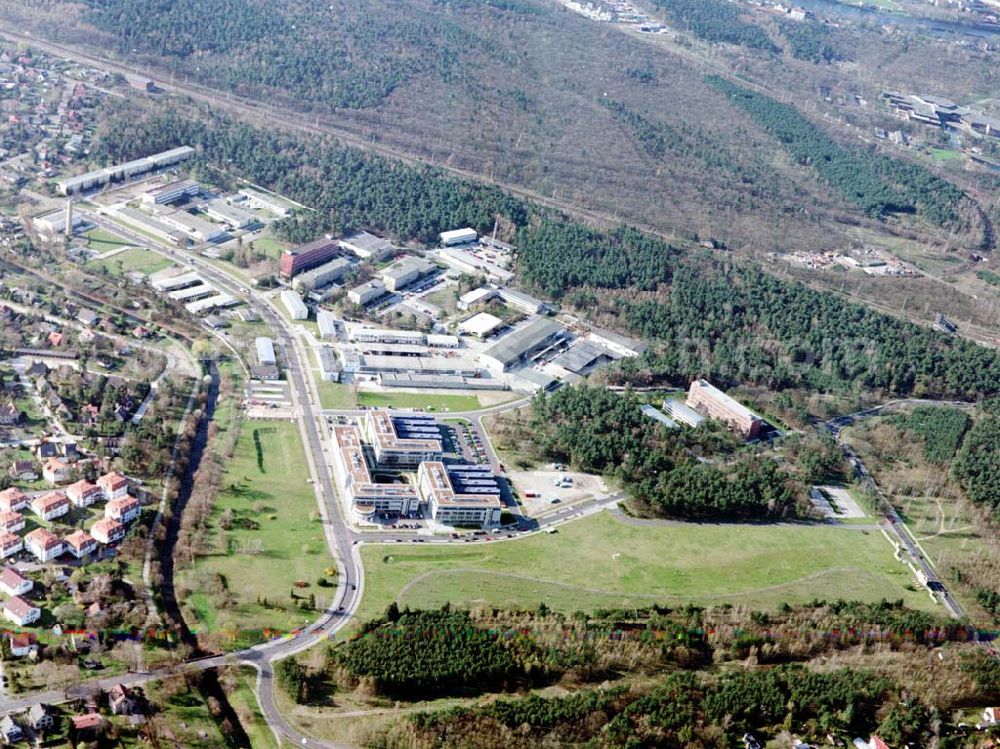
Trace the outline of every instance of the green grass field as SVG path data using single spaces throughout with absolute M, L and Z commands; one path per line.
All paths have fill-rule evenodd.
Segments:
M 98 228 L 93 228 L 82 234 L 86 239 L 86 247 L 97 252 L 105 252 L 119 247 L 131 245 L 131 243 L 122 237 L 111 232 Z
M 358 392 L 358 402 L 362 405 L 373 407 L 420 408 L 425 410 L 444 411 L 469 411 L 481 408 L 479 397 L 472 395 L 456 395 L 432 393 L 390 393 Z
M 170 260 L 150 250 L 142 248 L 129 248 L 106 259 L 92 261 L 87 264 L 90 269 L 98 270 L 103 267 L 112 275 L 116 277 L 128 272 L 138 272 L 150 275 L 173 265 Z
M 295 581 L 306 581 L 307 587 L 295 588 L 296 597 L 306 599 L 314 593 L 318 606 L 328 603 L 335 589 L 316 585 L 331 562 L 321 524 L 314 516 L 317 507 L 297 426 L 290 422 L 244 421 L 233 458 L 227 463 L 210 521 L 210 542 L 214 552 L 199 559 L 181 574 L 182 586 L 191 591 L 183 603 L 192 615 L 191 627 L 207 634 L 269 628 L 287 631 L 314 619 L 315 612 L 298 609 L 290 597 Z M 224 513 L 232 515 L 231 528 L 226 531 L 221 524 Z M 260 441 L 262 461 L 259 466 L 254 432 Z M 219 577 L 225 581 L 226 595 L 220 591 Z
M 961 152 L 950 149 L 935 148 L 931 150 L 931 155 L 934 161 L 939 162 L 961 159 L 963 155 Z
M 411 607 L 438 606 L 448 601 L 464 607 L 482 603 L 505 607 L 536 607 L 540 602 L 565 613 L 607 606 L 729 602 L 763 609 L 820 598 L 873 600 L 902 598 L 913 607 L 927 609 L 934 606 L 926 595 L 906 589 L 913 581 L 906 567 L 894 560 L 891 547 L 881 533 L 818 525 L 630 524 L 607 512 L 561 526 L 557 534 L 538 534 L 528 538 L 476 546 L 422 547 L 380 545 L 364 546 L 365 592 L 359 616 L 362 620 L 379 615 L 392 599 Z
M 351 387 L 341 384 L 317 380 L 316 382 L 319 393 L 321 405 L 324 409 L 354 409 L 357 405 L 357 400 Z
M 292 245 L 288 243 L 282 242 L 270 236 L 263 236 L 252 241 L 253 246 L 255 250 L 277 260 L 284 250 L 289 249 Z

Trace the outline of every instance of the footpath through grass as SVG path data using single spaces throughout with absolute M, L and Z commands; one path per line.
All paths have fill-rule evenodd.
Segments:
M 138 272 L 149 275 L 169 267 L 173 264 L 170 260 L 151 250 L 140 248 L 128 248 L 105 259 L 88 262 L 88 268 L 95 270 L 103 268 L 113 276 L 117 277 L 125 273 Z M 104 249 L 114 249 L 109 246 Z
M 297 425 L 289 422 L 249 421 L 242 423 L 233 458 L 228 461 L 208 524 L 208 544 L 212 551 L 196 560 L 193 568 L 185 569 L 180 576 L 181 587 L 191 591 L 184 600 L 193 630 L 226 638 L 239 637 L 239 644 L 260 639 L 257 630 L 271 629 L 286 632 L 313 620 L 317 612 L 300 608 L 313 595 L 318 609 L 330 601 L 336 588 L 317 584 L 332 565 L 322 527 Z
M 893 559 L 892 548 L 880 532 L 818 525 L 632 524 L 606 512 L 561 526 L 558 533 L 481 545 L 450 545 L 445 547 L 386 545 L 364 545 L 365 590 L 359 616 L 362 620 L 379 615 L 392 600 L 413 607 L 436 607 L 448 602 L 465 607 L 483 604 L 503 607 L 534 608 L 541 602 L 564 613 L 610 606 L 647 606 L 651 604 L 744 604 L 756 609 L 773 609 L 783 602 L 802 603 L 816 598 L 872 601 L 901 598 L 913 608 L 934 609 L 927 594 L 906 588 L 914 582 L 906 567 Z

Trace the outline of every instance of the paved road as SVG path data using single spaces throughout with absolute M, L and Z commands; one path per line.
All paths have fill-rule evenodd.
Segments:
M 966 619 L 966 612 L 939 578 L 933 565 L 923 554 L 909 529 L 903 522 L 896 510 L 888 500 L 860 457 L 844 439 L 842 432 L 845 427 L 871 417 L 881 415 L 893 407 L 903 405 L 935 405 L 962 408 L 972 408 L 975 404 L 962 401 L 932 401 L 924 399 L 901 399 L 833 419 L 820 425 L 835 437 L 843 452 L 854 468 L 857 477 L 876 497 L 878 506 L 887 521 L 884 525 L 896 538 L 901 547 L 907 552 L 910 562 L 925 576 L 927 588 L 934 592 L 953 618 Z

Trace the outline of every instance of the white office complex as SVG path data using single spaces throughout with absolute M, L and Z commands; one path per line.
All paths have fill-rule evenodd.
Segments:
M 173 182 L 157 188 L 152 189 L 143 194 L 142 203 L 149 205 L 168 205 L 192 197 L 199 196 L 201 189 L 197 182 L 190 180 L 182 180 Z
M 439 236 L 441 245 L 447 247 L 475 243 L 478 239 L 478 234 L 473 228 L 464 228 L 450 231 L 441 232 Z

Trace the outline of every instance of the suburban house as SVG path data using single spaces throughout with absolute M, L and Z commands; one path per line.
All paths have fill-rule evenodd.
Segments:
M 105 507 L 105 517 L 116 520 L 122 523 L 128 523 L 139 517 L 141 510 L 141 503 L 136 499 L 132 497 L 125 497 L 110 500 Z
M 30 497 L 20 489 L 16 487 L 11 487 L 0 492 L 0 511 L 19 511 L 27 507 L 30 502 Z
M 31 503 L 32 511 L 41 518 L 47 521 L 63 516 L 69 512 L 71 504 L 65 492 L 58 491 L 49 493 L 34 498 Z
M 29 533 L 25 538 L 25 544 L 29 552 L 33 554 L 40 562 L 45 563 L 60 556 L 64 550 L 63 542 L 53 533 L 43 528 L 39 528 Z
M 123 498 L 127 496 L 128 483 L 126 478 L 122 474 L 113 471 L 98 478 L 97 484 L 101 489 L 105 499 L 109 501 Z
M 86 531 L 77 529 L 64 540 L 66 550 L 78 559 L 82 559 L 95 551 L 97 547 L 97 543 L 93 537 Z
M 33 481 L 38 478 L 38 474 L 35 468 L 33 461 L 29 460 L 14 460 L 8 472 L 11 478 L 22 481 Z
M 9 620 L 22 627 L 32 624 L 40 618 L 41 610 L 17 595 L 7 599 L 4 603 L 4 616 Z
M 25 525 L 24 516 L 20 513 L 13 510 L 8 512 L 0 512 L 0 529 L 4 530 L 11 533 L 15 533 L 24 529 Z
M 24 419 L 24 413 L 17 408 L 13 401 L 8 401 L 6 404 L 0 405 L 0 425 L 5 426 L 15 426 L 20 424 Z
M 42 475 L 46 482 L 53 486 L 66 483 L 72 479 L 73 473 L 73 468 L 68 462 L 61 458 L 55 457 L 44 460 Z
M 74 716 L 71 719 L 72 728 L 77 740 L 81 740 L 95 736 L 104 725 L 104 718 L 99 714 L 95 712 Z
M 37 639 L 36 634 L 29 632 L 18 634 L 10 634 L 10 644 L 12 656 L 17 658 L 26 657 L 31 657 L 37 653 L 38 649 Z
M 136 706 L 136 702 L 130 690 L 120 683 L 112 687 L 108 693 L 109 706 L 113 715 L 129 715 L 135 712 Z
M 96 522 L 92 527 L 90 532 L 93 538 L 97 541 L 103 544 L 109 544 L 116 543 L 125 537 L 126 530 L 125 526 L 116 520 L 109 518 L 104 518 Z
M 31 728 L 37 732 L 43 732 L 52 728 L 54 724 L 54 720 L 46 705 L 39 703 L 32 706 L 27 713 L 27 723 Z
M 85 480 L 79 480 L 65 489 L 66 494 L 74 505 L 81 508 L 90 506 L 103 498 L 103 491 L 100 487 Z
M 13 719 L 9 714 L 0 721 L 0 733 L 6 742 L 12 744 L 20 741 L 23 736 L 23 732 L 21 728 Z
M 33 586 L 32 580 L 23 576 L 20 572 L 11 567 L 4 567 L 0 574 L 0 589 L 6 596 L 21 596 L 32 590 Z
M 24 547 L 24 542 L 19 536 L 7 531 L 0 530 L 0 558 L 6 558 L 21 551 Z

